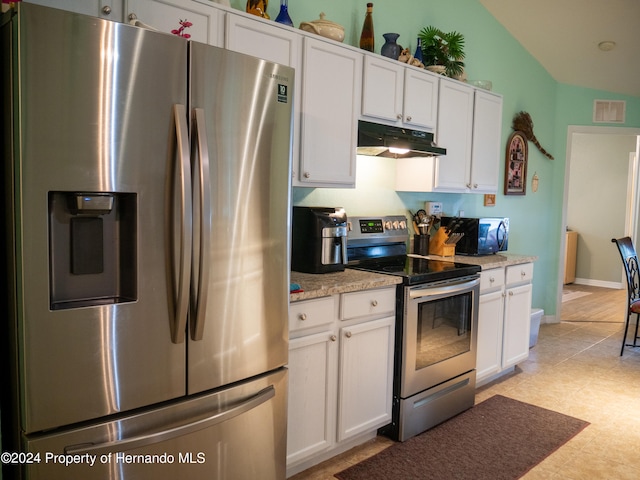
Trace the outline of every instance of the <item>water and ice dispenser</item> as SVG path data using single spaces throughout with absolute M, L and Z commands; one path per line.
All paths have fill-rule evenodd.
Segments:
M 137 300 L 137 237 L 137 202 L 135 193 L 75 192 L 49 192 L 49 203 L 50 307 L 55 310 L 129 302 Z

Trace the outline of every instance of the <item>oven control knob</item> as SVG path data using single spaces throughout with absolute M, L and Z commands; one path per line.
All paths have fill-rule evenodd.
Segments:
M 400 221 L 399 223 L 399 227 L 400 229 L 405 230 L 407 227 L 407 225 L 405 221 Z
M 386 221 L 385 220 L 384 225 L 385 230 L 392 230 L 392 222 L 390 221 Z
M 398 221 L 394 221 L 393 224 L 393 228 L 395 229 L 399 229 L 399 223 Z

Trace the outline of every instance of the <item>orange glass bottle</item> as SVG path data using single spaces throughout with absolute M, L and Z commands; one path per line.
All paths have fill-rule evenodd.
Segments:
M 373 3 L 367 3 L 367 8 L 363 26 L 360 38 L 360 43 L 359 45 L 361 49 L 372 52 L 374 51 L 374 35 L 373 20 L 372 15 Z

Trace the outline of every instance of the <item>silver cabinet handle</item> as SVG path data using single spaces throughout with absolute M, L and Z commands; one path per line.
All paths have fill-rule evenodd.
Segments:
M 174 186 L 173 195 L 177 202 L 179 222 L 177 226 L 177 233 L 174 237 L 170 246 L 172 258 L 176 267 L 177 278 L 173 278 L 175 282 L 176 302 L 174 316 L 172 336 L 173 343 L 184 343 L 186 325 L 189 306 L 189 286 L 191 278 L 192 240 L 192 231 L 190 227 L 190 221 L 192 217 L 191 186 L 191 172 L 187 124 L 186 119 L 186 109 L 184 105 L 175 104 L 173 108 L 176 140 L 176 157 L 175 167 L 178 184 Z
M 299 313 L 299 318 L 301 321 L 305 321 L 307 319 L 307 315 L 305 313 L 301 313 L 300 315 Z
M 411 116 L 407 116 L 407 117 L 406 121 L 410 122 L 412 119 L 412 117 Z
M 402 118 L 402 114 L 397 114 L 396 116 L 398 120 L 401 120 Z
M 373 307 L 377 307 L 378 305 L 378 304 L 377 300 L 374 299 L 371 303 L 371 304 Z
M 331 341 L 335 342 L 337 340 L 337 336 L 335 335 L 331 335 L 330 338 Z
M 490 283 L 494 283 L 495 282 L 495 278 L 494 277 L 490 277 L 490 280 L 489 278 Z
M 193 124 L 192 153 L 197 149 L 197 155 L 193 162 L 194 167 L 193 174 L 198 187 L 193 189 L 193 206 L 199 210 L 194 212 L 194 222 L 199 222 L 200 238 L 198 256 L 198 271 L 192 270 L 195 293 L 192 298 L 191 337 L 194 341 L 202 340 L 205 320 L 207 300 L 209 289 L 209 276 L 211 267 L 210 252 L 212 226 L 211 221 L 211 193 L 209 169 L 210 162 L 206 132 L 205 114 L 203 108 L 195 108 L 193 112 Z
M 311 176 L 312 175 L 308 172 L 305 172 L 304 175 L 305 178 L 310 178 Z
M 345 334 L 345 335 L 347 338 L 351 338 L 352 334 L 350 331 L 346 331 Z
M 217 412 L 203 419 L 190 423 L 176 426 L 160 432 L 150 433 L 128 438 L 91 445 L 84 444 L 65 447 L 65 453 L 70 454 L 95 453 L 113 451 L 123 451 L 152 445 L 217 425 L 249 411 L 268 401 L 275 396 L 275 387 L 270 385 L 243 402 L 227 410 Z
M 102 9 L 102 13 L 105 15 L 110 15 L 110 14 L 112 10 L 110 6 L 104 6 Z
M 514 295 L 513 291 L 509 291 L 509 294 L 508 292 L 509 296 L 513 296 Z

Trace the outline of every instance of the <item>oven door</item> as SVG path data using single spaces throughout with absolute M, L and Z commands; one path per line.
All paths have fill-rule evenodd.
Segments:
M 403 321 L 402 344 L 403 351 L 402 364 L 401 397 L 406 398 L 460 375 L 475 369 L 476 359 L 477 324 L 479 297 L 479 274 L 442 282 L 424 284 L 404 288 L 405 315 Z

